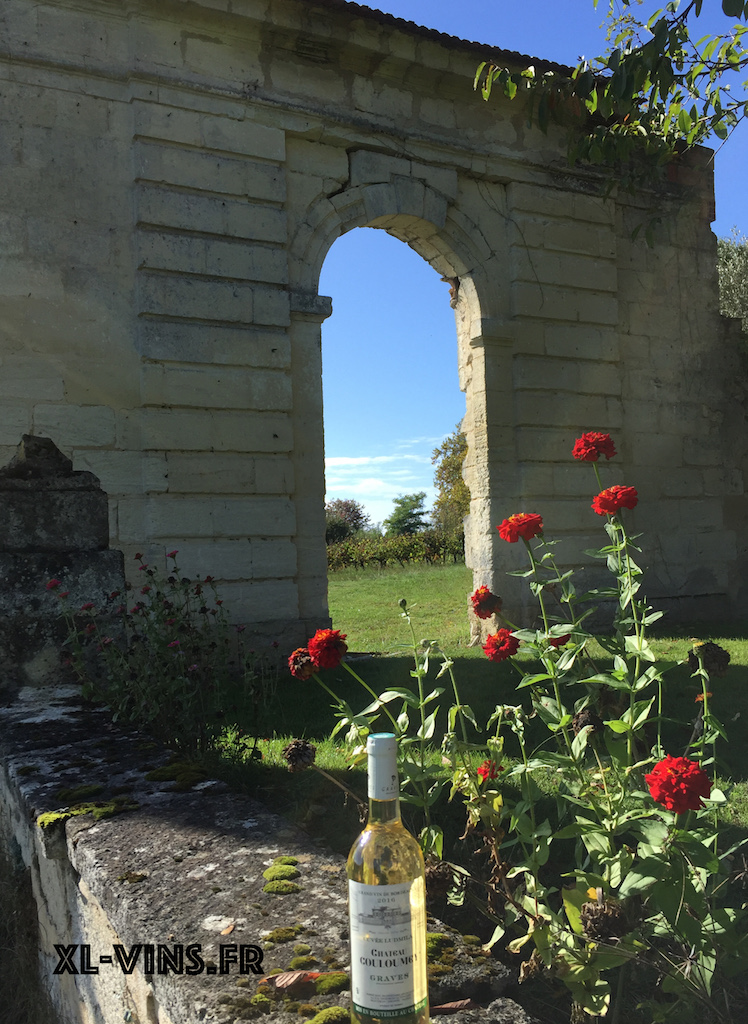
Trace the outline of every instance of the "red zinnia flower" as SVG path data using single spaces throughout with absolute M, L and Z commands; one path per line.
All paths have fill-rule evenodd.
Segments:
M 586 461 L 597 461 L 600 455 L 604 455 L 608 460 L 617 454 L 612 440 L 609 434 L 597 432 L 589 432 L 583 434 L 575 443 L 572 454 L 575 459 Z
M 175 558 L 178 553 L 178 549 L 174 549 L 173 551 L 167 553 L 167 558 Z
M 498 777 L 498 773 L 503 771 L 503 767 L 495 765 L 497 764 L 490 760 L 485 760 L 477 769 L 477 774 L 484 782 L 487 780 L 494 780 Z
M 549 646 L 556 648 L 562 646 L 568 642 L 571 638 L 571 634 L 567 634 L 559 637 L 549 637 L 548 640 Z
M 632 509 L 638 504 L 638 494 L 634 487 L 615 485 L 604 490 L 594 498 L 591 507 L 598 515 L 613 515 L 622 508 Z
M 324 629 L 318 630 L 308 643 L 308 651 L 316 667 L 325 669 L 337 667 L 348 649 L 345 643 L 346 635 L 337 630 Z
M 502 605 L 502 599 L 491 592 L 486 585 L 481 585 L 471 596 L 471 600 L 474 612 L 479 619 L 486 619 L 500 612 Z
M 493 661 L 502 661 L 516 654 L 519 647 L 519 640 L 511 634 L 510 630 L 501 627 L 498 632 L 487 637 L 486 641 L 483 647 L 484 652 L 489 659 Z
M 698 703 L 699 702 L 703 702 L 705 698 L 705 694 L 703 692 L 696 695 L 694 700 Z M 713 696 L 712 692 L 707 691 L 706 695 L 707 699 Z
M 88 611 L 94 608 L 94 603 L 92 602 L 87 602 L 81 606 L 81 611 Z
M 289 670 L 292 676 L 303 681 L 308 679 L 315 673 L 315 666 L 307 648 L 297 648 L 290 656 L 288 660 Z
M 61 585 L 61 581 L 55 578 L 48 580 L 46 586 L 46 590 L 51 591 L 57 589 Z
M 510 543 L 516 543 L 520 537 L 527 542 L 543 532 L 543 521 L 540 515 L 532 513 L 515 514 L 504 520 L 497 528 L 502 539 Z
M 706 774 L 697 763 L 685 757 L 676 757 L 668 755 L 654 767 L 651 773 L 644 776 L 653 800 L 678 814 L 688 809 L 698 810 L 701 806 L 702 798 L 709 798 L 711 791 L 711 782 Z

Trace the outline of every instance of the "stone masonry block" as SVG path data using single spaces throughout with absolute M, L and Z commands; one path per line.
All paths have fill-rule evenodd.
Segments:
M 2 360 L 0 367 L 0 399 L 10 398 L 57 402 L 64 399 L 64 381 L 55 368 L 37 358 L 19 357 L 10 356 Z
M 253 578 L 260 579 L 270 579 L 280 577 L 294 577 L 297 572 L 297 554 L 296 545 L 289 540 L 277 539 L 252 539 L 252 562 Z
M 550 321 L 563 320 L 588 324 L 616 325 L 618 321 L 618 303 L 616 297 L 612 294 L 568 288 L 564 289 L 549 285 L 518 281 L 512 284 L 512 297 L 513 311 L 515 315 L 542 318 Z
M 521 462 L 565 462 L 570 458 L 574 443 L 578 436 L 578 432 L 572 429 L 561 429 L 550 427 L 538 427 L 524 426 L 517 429 L 516 434 L 516 458 Z
M 290 451 L 293 446 L 293 434 L 290 418 L 284 413 L 241 411 L 215 411 L 168 409 L 145 409 L 133 411 L 120 417 L 118 429 L 118 447 L 160 451 L 243 452 L 277 453 Z
M 176 367 L 150 363 L 142 366 L 142 394 L 144 404 L 162 406 L 195 406 L 199 408 L 276 410 L 290 410 L 292 405 L 291 377 L 282 370 L 263 370 L 231 368 L 217 369 L 206 367 Z
M 615 364 L 594 362 L 589 360 L 577 361 L 528 356 L 520 356 L 515 359 L 513 377 L 515 387 L 534 390 L 543 389 L 554 391 L 572 391 L 578 394 L 597 395 L 601 394 L 618 395 L 621 391 L 620 374 Z
M 190 145 L 195 147 L 281 162 L 285 161 L 285 132 L 280 129 L 258 124 L 251 120 L 237 120 L 231 117 L 207 114 L 199 111 L 180 109 L 155 103 L 136 102 L 134 116 L 135 135 Z
M 574 220 L 606 225 L 613 225 L 615 215 L 615 203 L 602 199 L 540 186 L 515 182 L 510 185 L 507 190 L 509 202 L 513 209 L 541 215 L 556 216 L 563 214 Z
M 145 320 L 141 322 L 141 352 L 144 358 L 162 361 L 276 368 L 287 368 L 290 363 L 290 340 L 285 332 L 248 327 L 239 328 L 230 326 L 183 322 L 173 323 L 161 320 Z
M 192 235 L 180 235 L 141 230 L 138 239 L 138 259 L 141 267 L 173 271 L 229 279 L 285 284 L 288 279 L 288 264 L 287 255 L 283 249 L 268 246 L 250 245 L 243 241 L 229 241 Z
M 513 253 L 516 275 L 519 280 L 572 288 L 590 289 L 594 291 L 615 293 L 617 289 L 617 270 L 614 261 L 572 254 L 563 254 L 538 250 L 522 249 L 514 248 Z
M 181 453 L 169 452 L 165 457 L 167 461 L 168 489 L 170 493 L 188 493 L 199 494 L 204 493 L 243 494 L 268 493 L 263 489 L 259 488 L 257 482 L 256 459 L 250 455 L 212 452 Z
M 222 236 L 273 242 L 284 242 L 286 238 L 286 212 L 282 209 L 256 202 L 187 192 L 179 192 L 153 184 L 143 183 L 136 188 L 137 220 L 139 224 L 164 226 Z
M 115 445 L 115 414 L 113 409 L 103 406 L 73 406 L 54 404 L 39 404 L 34 408 L 34 433 L 52 438 L 56 444 L 66 448 L 77 447 L 85 447 L 100 448 Z
M 240 616 L 243 621 L 258 622 L 287 622 L 298 616 L 298 594 L 296 584 L 290 580 L 272 580 L 243 583 L 223 583 L 221 590 L 225 600 L 225 606 L 235 620 Z
M 545 341 L 545 350 L 549 356 L 555 356 L 576 359 L 601 360 L 607 362 L 616 362 L 620 357 L 619 335 L 613 329 L 593 327 L 585 325 L 569 325 L 553 323 L 545 325 L 544 331 Z
M 519 425 L 546 424 L 579 428 L 581 434 L 583 426 L 599 423 L 606 424 L 606 431 L 620 428 L 622 421 L 621 401 L 610 397 L 568 393 L 555 393 L 547 391 L 528 391 L 517 392 L 515 399 L 515 422 Z
M 109 495 L 128 494 L 136 494 L 165 491 L 168 485 L 166 455 L 126 451 L 81 449 L 80 453 L 74 449 L 72 455 L 74 463 L 78 468 L 92 472 L 100 479 L 103 490 Z
M 290 500 L 272 497 L 216 497 L 153 496 L 141 499 L 125 497 L 119 500 L 119 536 L 124 543 L 138 543 L 142 541 L 142 522 L 148 522 L 151 539 L 177 542 L 183 538 L 243 538 L 291 536 L 295 533 L 295 518 L 293 505 Z
M 662 494 L 667 497 L 683 498 L 700 496 L 704 495 L 704 473 L 701 469 L 693 468 L 683 468 L 681 469 L 671 469 L 662 474 Z
M 166 274 L 143 273 L 139 279 L 139 298 L 141 311 L 161 316 L 180 316 L 200 320 L 208 320 L 269 326 L 287 326 L 290 322 L 288 293 L 259 285 L 177 276 Z
M 292 461 L 286 457 L 258 457 L 255 461 L 255 471 L 257 492 L 263 494 L 291 494 L 295 491 L 294 474 L 294 467 Z
M 31 432 L 32 408 L 29 403 L 24 403 L 12 401 L 4 401 L 2 408 L 3 415 L 0 419 L 0 445 L 16 447 L 22 435 Z
M 138 180 L 162 183 L 214 193 L 224 193 L 234 196 L 244 196 L 257 200 L 271 200 L 279 203 L 285 200 L 285 186 L 283 168 L 277 165 L 211 154 L 179 147 L 138 142 L 136 146 L 136 176 Z

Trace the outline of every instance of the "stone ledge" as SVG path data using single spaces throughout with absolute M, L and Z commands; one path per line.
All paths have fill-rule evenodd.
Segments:
M 0 708 L 0 840 L 18 850 L 31 873 L 38 909 L 42 974 L 61 1019 L 79 1024 L 119 1024 L 124 1018 L 135 1024 L 229 1024 L 258 1017 L 273 1024 L 300 1024 L 296 1009 L 275 999 L 263 1014 L 253 1000 L 261 979 L 274 969 L 289 970 L 296 942 L 306 943 L 320 973 L 349 970 L 344 859 L 317 846 L 307 835 L 251 798 L 228 792 L 224 784 L 206 779 L 186 792 L 177 792 L 173 783 L 148 781 L 148 772 L 169 762 L 170 755 L 145 736 L 113 726 L 104 712 L 81 702 L 76 687 L 59 685 L 42 690 L 26 687 L 13 704 Z M 471 956 L 456 934 L 458 952 L 453 978 L 439 977 L 432 984 L 432 1003 L 470 996 L 489 1008 L 456 1014 L 455 1024 L 470 1024 L 473 1020 L 537 1024 L 503 993 L 512 973 L 498 961 Z M 285 895 L 263 893 L 263 872 L 281 855 L 296 858 L 298 891 Z M 317 994 L 314 977 L 297 982 L 291 998 L 318 1006 L 348 1006 L 349 992 Z M 64 818 L 74 801 L 129 802 L 130 810 L 96 820 L 95 812 Z M 168 971 L 168 959 L 182 946 L 185 973 Z M 60 816 L 42 828 L 39 815 L 55 813 Z M 433 921 L 433 931 L 446 927 Z

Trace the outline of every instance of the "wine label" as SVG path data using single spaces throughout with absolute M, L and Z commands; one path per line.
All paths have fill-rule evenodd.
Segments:
M 402 1017 L 422 1010 L 427 1005 L 427 981 L 425 943 L 425 880 L 421 877 L 409 882 L 390 885 L 369 885 L 349 880 L 352 1005 L 356 1013 L 383 1018 Z

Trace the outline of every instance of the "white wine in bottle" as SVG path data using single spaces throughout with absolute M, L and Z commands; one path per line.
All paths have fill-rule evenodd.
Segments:
M 356 1024 L 381 1024 L 395 1021 L 399 1024 L 429 1024 L 427 977 L 425 890 L 424 860 L 418 843 L 405 828 L 400 819 L 396 740 L 392 733 L 371 734 L 367 740 L 369 813 L 368 824 L 353 845 L 347 861 L 351 956 L 352 1021 Z

